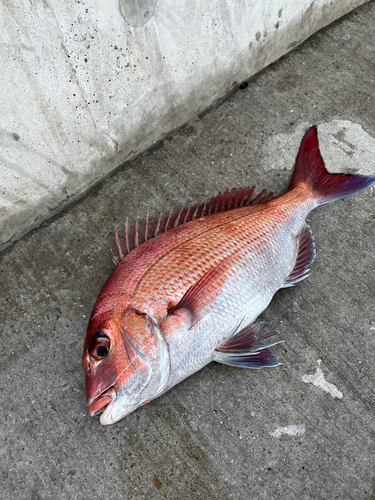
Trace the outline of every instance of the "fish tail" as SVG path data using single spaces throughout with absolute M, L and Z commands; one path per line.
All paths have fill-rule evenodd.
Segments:
M 319 150 L 317 132 L 315 125 L 308 130 L 302 140 L 298 154 L 289 190 L 299 185 L 307 183 L 313 190 L 318 205 L 322 205 L 326 203 L 340 199 L 363 190 L 375 183 L 375 176 L 368 176 L 344 174 L 330 174 L 327 170 Z

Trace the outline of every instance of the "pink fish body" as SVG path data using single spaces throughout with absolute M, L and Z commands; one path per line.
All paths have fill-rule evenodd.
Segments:
M 320 205 L 349 195 L 364 189 L 375 183 L 375 177 L 328 174 L 319 152 L 316 128 L 312 127 L 306 134 L 301 143 L 290 187 L 286 193 L 276 198 L 264 191 L 252 200 L 253 188 L 228 192 L 213 199 L 208 203 L 172 214 L 166 219 L 160 218 L 155 226 L 146 222 L 145 228 L 130 229 L 127 222 L 124 241 L 117 240 L 119 255 L 115 260 L 118 265 L 105 284 L 96 302 L 89 322 L 83 357 L 88 405 L 91 415 L 100 415 L 101 424 L 111 424 L 163 393 L 213 360 L 234 366 L 256 368 L 276 366 L 272 351 L 263 341 L 272 335 L 263 333 L 265 325 L 255 320 L 268 305 L 277 290 L 292 285 L 305 278 L 315 255 L 313 237 L 304 220 L 310 211 Z

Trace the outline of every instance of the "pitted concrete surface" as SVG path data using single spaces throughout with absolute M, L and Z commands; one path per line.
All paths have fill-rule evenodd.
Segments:
M 8 0 L 0 3 L 0 173 L 0 245 L 19 236 L 54 210 L 70 202 L 119 164 L 131 158 L 203 110 L 226 92 L 278 59 L 315 32 L 362 4 L 365 0 L 241 0 L 194 2 L 187 0 L 108 0 L 96 3 L 91 0 L 46 1 Z
M 304 45 L 251 80 L 247 88 L 168 137 L 164 142 L 134 162 L 125 165 L 89 193 L 86 197 L 4 251 L 0 271 L 1 293 L 0 300 L 1 350 L 0 498 L 8 500 L 27 500 L 107 498 L 116 499 L 306 499 L 373 500 L 375 496 L 375 425 L 374 421 L 375 331 L 375 188 L 317 209 L 309 217 L 318 252 L 309 278 L 294 288 L 279 291 L 263 316 L 286 342 L 274 348 L 282 367 L 255 371 L 237 369 L 213 363 L 156 400 L 139 409 L 115 425 L 104 427 L 87 413 L 81 355 L 88 318 L 97 295 L 113 267 L 110 252 L 114 245 L 114 226 L 123 226 L 126 216 L 157 219 L 157 214 L 204 200 L 228 188 L 252 185 L 282 193 L 290 181 L 291 168 L 303 131 L 316 122 L 326 163 L 342 162 L 343 168 L 356 170 L 375 168 L 371 155 L 375 133 L 375 47 L 372 41 L 375 18 L 375 4 L 371 2 L 308 40 Z

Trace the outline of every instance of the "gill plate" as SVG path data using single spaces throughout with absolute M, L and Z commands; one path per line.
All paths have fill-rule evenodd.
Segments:
M 156 392 L 155 397 L 160 395 L 164 390 L 167 384 L 170 374 L 171 369 L 169 348 L 166 340 L 161 329 L 158 325 L 156 319 L 148 315 L 147 320 L 149 323 L 152 332 L 157 341 L 158 348 L 159 354 L 159 359 L 160 379 L 158 388 Z

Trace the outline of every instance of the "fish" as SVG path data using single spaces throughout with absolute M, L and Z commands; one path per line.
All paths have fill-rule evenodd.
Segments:
M 87 402 L 91 416 L 100 416 L 100 423 L 104 425 L 115 423 L 136 409 L 163 394 L 184 379 L 213 361 L 237 367 L 258 369 L 279 366 L 271 348 L 277 343 L 270 339 L 276 332 L 269 332 L 266 324 L 257 320 L 279 289 L 293 286 L 307 277 L 316 252 L 313 235 L 305 219 L 314 208 L 361 191 L 375 183 L 375 176 L 368 176 L 328 173 L 319 150 L 317 129 L 314 125 L 307 132 L 302 139 L 288 191 L 277 197 L 264 189 L 255 197 L 253 188 L 233 189 L 217 196 L 206 203 L 171 213 L 152 224 L 147 219 L 142 226 L 137 218 L 134 229 L 126 219 L 124 238 L 120 237 L 116 227 L 117 255 L 112 254 L 116 267 L 106 282 L 95 303 L 88 325 L 83 354 Z

